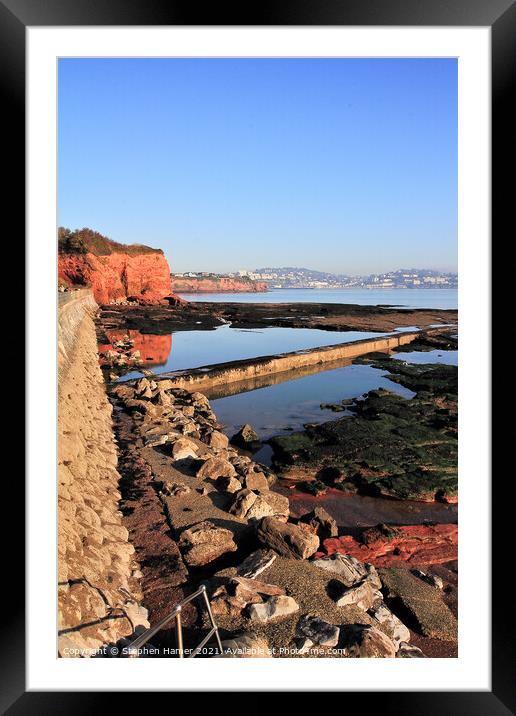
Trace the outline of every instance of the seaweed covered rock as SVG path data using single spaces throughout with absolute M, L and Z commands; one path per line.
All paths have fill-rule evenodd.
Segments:
M 447 365 L 407 365 L 384 356 L 368 360 L 372 365 L 389 370 L 391 380 L 417 392 L 413 398 L 409 399 L 382 389 L 370 391 L 364 399 L 355 403 L 353 416 L 344 417 L 318 425 L 310 425 L 303 431 L 275 437 L 270 442 L 274 451 L 274 466 L 286 477 L 300 481 L 311 481 L 320 493 L 329 483 L 341 489 L 354 490 L 366 495 L 394 497 L 400 499 L 457 501 L 457 367 Z M 310 482 L 305 483 L 308 490 Z

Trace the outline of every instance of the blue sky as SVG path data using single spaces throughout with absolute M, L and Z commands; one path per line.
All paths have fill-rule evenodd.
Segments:
M 122 243 L 143 243 L 163 248 L 173 270 L 229 271 L 264 266 L 294 265 L 341 273 L 369 273 L 405 267 L 457 270 L 457 65 L 455 59 L 63 59 L 59 61 L 58 164 L 58 224 L 73 228 L 88 226 Z

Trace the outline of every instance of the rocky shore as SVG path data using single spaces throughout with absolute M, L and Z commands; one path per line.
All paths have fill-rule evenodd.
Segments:
M 145 306 L 141 305 L 123 306 L 102 306 L 98 324 L 99 342 L 107 343 L 105 332 L 112 330 L 125 330 L 132 329 L 161 336 L 177 330 L 213 329 L 225 323 L 230 323 L 233 328 L 265 328 L 273 326 L 296 328 L 316 328 L 331 331 L 378 331 L 387 332 L 403 327 L 425 328 L 432 325 L 457 324 L 457 310 L 406 309 L 395 307 L 330 304 L 295 303 L 287 304 L 261 303 L 223 303 L 193 302 L 180 306 Z
M 445 534 L 433 527 L 433 543 L 427 525 L 415 529 L 383 527 L 359 539 L 342 534 L 334 518 L 321 507 L 295 518 L 291 515 L 288 497 L 276 490 L 277 476 L 269 467 L 255 463 L 246 451 L 227 440 L 207 399 L 203 393 L 172 389 L 165 380 L 143 378 L 132 385 L 114 384 L 110 390 L 120 451 L 123 520 L 141 566 L 143 599 L 152 624 L 174 603 L 202 583 L 207 585 L 215 617 L 221 630 L 227 656 L 248 657 L 345 657 L 418 658 L 428 655 L 453 656 L 456 652 L 456 611 L 453 598 L 455 573 L 451 567 L 455 553 L 454 524 Z M 192 606 L 185 613 L 185 646 L 195 646 L 209 630 L 205 613 Z M 430 563 L 429 554 L 441 538 L 449 541 L 451 549 Z M 171 644 L 173 628 L 155 637 L 156 648 Z M 442 563 L 442 577 L 432 574 L 437 563 Z M 399 555 L 411 555 L 409 560 L 398 559 Z
M 324 493 L 330 486 L 344 491 L 399 499 L 453 502 L 457 501 L 457 366 L 438 364 L 410 365 L 380 353 L 362 356 L 354 361 L 380 368 L 389 374 L 390 379 L 414 391 L 415 395 L 410 400 L 385 390 L 374 390 L 359 398 L 335 405 L 335 411 L 346 410 L 350 415 L 318 425 L 306 425 L 305 430 L 274 438 L 270 441 L 274 451 L 274 465 L 283 478 L 295 481 L 314 494 Z

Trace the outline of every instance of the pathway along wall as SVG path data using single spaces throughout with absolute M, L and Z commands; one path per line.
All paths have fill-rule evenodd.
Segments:
M 112 407 L 108 400 L 99 364 L 93 316 L 98 307 L 90 291 L 83 290 L 68 294 L 60 294 L 58 318 L 58 650 L 61 657 L 91 656 L 134 632 L 139 625 L 148 626 L 146 610 L 140 606 L 139 568 L 134 558 L 134 549 L 128 540 L 128 532 L 122 524 L 119 508 L 120 493 L 118 489 L 117 453 L 112 430 Z

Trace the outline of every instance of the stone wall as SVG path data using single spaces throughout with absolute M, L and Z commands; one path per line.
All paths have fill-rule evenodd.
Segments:
M 112 407 L 108 400 L 102 375 L 99 367 L 93 316 L 97 306 L 90 291 L 81 291 L 60 303 L 58 314 L 58 631 L 58 648 L 60 656 L 90 656 L 107 645 L 133 634 L 138 627 L 148 627 L 147 612 L 140 605 L 139 569 L 119 509 L 120 492 L 118 488 L 117 453 L 112 430 Z
M 296 371 L 307 368 L 340 361 L 348 361 L 371 352 L 388 351 L 407 344 L 422 336 L 422 332 L 401 332 L 397 334 L 392 333 L 384 337 L 363 339 L 350 342 L 274 355 L 234 361 L 187 370 L 182 370 L 169 373 L 162 373 L 156 379 L 163 383 L 163 387 L 208 393 L 215 387 L 248 381 L 252 381 L 289 371 Z M 127 385 L 134 385 L 135 381 L 127 381 Z

